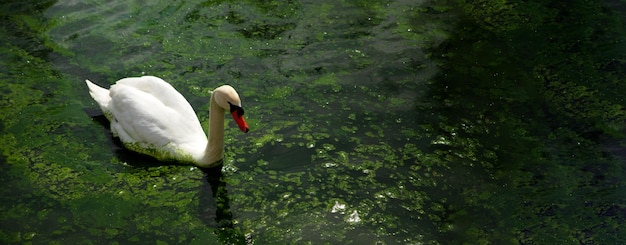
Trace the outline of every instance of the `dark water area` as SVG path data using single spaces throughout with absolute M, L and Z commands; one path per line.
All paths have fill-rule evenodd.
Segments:
M 12 1 L 0 3 L 0 125 L 2 141 L 0 171 L 0 244 L 152 243 L 168 244 L 620 244 L 626 241 L 626 154 L 625 141 L 626 5 L 623 1 L 570 1 L 567 5 L 553 1 L 482 1 L 109 1 Z M 181 92 L 194 108 L 204 128 L 208 128 L 209 91 L 222 84 L 232 84 L 241 95 L 251 132 L 242 135 L 233 123 L 227 122 L 223 168 L 210 170 L 164 162 L 126 150 L 111 135 L 84 83 L 85 78 L 107 87 L 124 76 L 159 75 Z

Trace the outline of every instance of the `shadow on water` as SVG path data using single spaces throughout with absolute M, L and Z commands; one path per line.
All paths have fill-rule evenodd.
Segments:
M 103 127 L 104 134 L 105 134 L 112 152 L 115 153 L 116 157 L 123 162 L 133 163 L 134 167 L 138 164 L 144 166 L 151 166 L 148 164 L 156 161 L 154 158 L 133 152 L 129 150 L 125 149 L 122 143 L 119 138 L 113 136 L 110 129 L 110 122 L 104 115 L 100 109 L 92 108 L 84 108 L 83 110 L 88 116 L 92 118 L 93 122 Z
M 156 159 L 152 157 L 135 152 L 126 149 L 121 141 L 118 137 L 114 137 L 111 131 L 110 126 L 110 122 L 104 115 L 100 109 L 92 108 L 84 108 L 83 110 L 88 116 L 92 118 L 93 122 L 98 124 L 103 127 L 103 132 L 108 140 L 109 146 L 111 150 L 120 161 L 126 163 L 136 167 L 150 167 L 155 166 Z M 173 162 L 169 164 L 176 164 Z
M 234 228 L 233 217 L 230 208 L 229 195 L 228 197 L 227 188 L 222 171 L 222 165 L 218 167 L 210 168 L 200 168 L 204 173 L 203 183 L 207 183 L 201 187 L 199 211 L 200 218 L 208 227 L 217 227 L 217 235 L 221 242 L 227 244 L 245 244 L 245 237 Z
M 623 86 L 623 54 L 608 50 L 624 50 L 620 34 L 622 23 L 611 9 L 584 1 L 574 1 L 567 7 L 548 5 L 520 4 L 517 8 L 500 12 L 502 19 L 492 22 L 481 17 L 481 8 L 465 2 L 458 8 L 464 10 L 457 32 L 432 52 L 442 68 L 427 92 L 428 101 L 422 101 L 425 113 L 432 109 L 435 117 L 423 119 L 438 140 L 432 147 L 435 154 L 442 159 L 441 166 L 454 170 L 449 173 L 470 173 L 458 178 L 446 178 L 450 192 L 440 191 L 448 198 L 442 216 L 452 228 L 433 237 L 456 244 L 465 241 L 488 241 L 500 244 L 558 243 L 566 239 L 583 244 L 618 244 L 620 239 L 612 236 L 620 232 L 616 223 L 622 223 L 624 213 L 606 210 L 623 210 L 623 175 L 624 105 L 622 97 Z M 530 25 L 519 26 L 515 19 L 521 16 L 532 16 Z

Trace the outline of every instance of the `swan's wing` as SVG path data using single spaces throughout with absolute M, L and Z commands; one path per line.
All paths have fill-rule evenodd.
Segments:
M 159 79 L 157 80 L 150 78 L 143 77 L 123 79 L 111 87 L 110 94 L 112 99 L 109 106 L 116 120 L 112 121 L 112 127 L 123 142 L 128 143 L 138 143 L 145 147 L 158 149 L 172 143 L 176 145 L 182 145 L 206 142 L 206 137 L 192 108 L 182 95 L 167 83 Z
M 152 76 L 144 76 L 142 77 L 131 77 L 122 79 L 116 82 L 116 84 L 125 85 L 137 89 L 153 96 L 166 106 L 171 108 L 188 118 L 192 117 L 196 118 L 195 112 L 191 106 L 183 96 L 171 85 L 160 78 Z

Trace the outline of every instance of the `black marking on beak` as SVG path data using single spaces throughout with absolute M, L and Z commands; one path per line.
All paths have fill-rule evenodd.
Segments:
M 229 102 L 228 103 L 230 106 L 230 111 L 232 114 L 235 110 L 236 111 L 238 116 L 240 117 L 244 115 L 244 109 L 242 107 L 234 105 Z

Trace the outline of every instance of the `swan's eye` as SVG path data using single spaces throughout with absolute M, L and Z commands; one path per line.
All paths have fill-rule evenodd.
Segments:
M 228 103 L 230 106 L 230 110 L 231 114 L 236 111 L 237 115 L 241 117 L 242 116 L 244 115 L 244 109 L 242 107 L 234 105 L 229 102 Z

